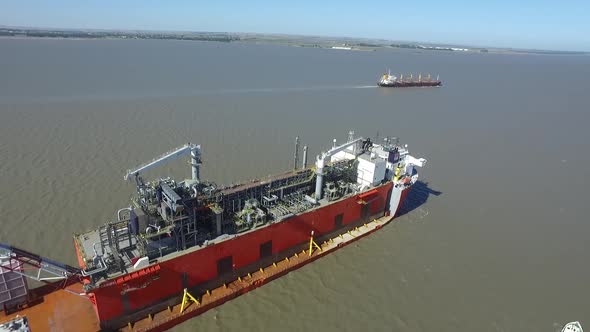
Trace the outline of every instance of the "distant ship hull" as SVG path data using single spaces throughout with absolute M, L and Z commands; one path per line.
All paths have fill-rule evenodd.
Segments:
M 411 74 L 409 78 L 406 76 L 405 80 L 403 75 L 398 76 L 392 75 L 389 71 L 381 76 L 377 83 L 378 87 L 392 87 L 396 88 L 411 87 L 437 87 L 442 85 L 442 82 L 437 75 L 436 79 L 431 79 L 430 75 L 423 78 L 422 74 L 419 74 L 417 79 L 413 78 Z
M 442 85 L 442 81 L 406 81 L 402 82 L 401 81 L 397 82 L 379 82 L 376 84 L 380 87 L 391 87 L 395 88 L 412 87 L 437 87 Z

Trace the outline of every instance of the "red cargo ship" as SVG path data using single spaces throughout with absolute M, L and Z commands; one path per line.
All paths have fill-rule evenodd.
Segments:
M 417 79 L 413 78 L 413 74 L 408 77 L 404 78 L 403 74 L 397 77 L 388 72 L 388 73 L 383 74 L 377 84 L 380 87 L 438 87 L 442 85 L 442 82 L 437 75 L 436 80 L 430 78 L 430 74 L 423 79 L 422 74 L 419 74 Z
M 137 194 L 130 206 L 117 211 L 117 219 L 89 232 L 73 236 L 80 269 L 57 263 L 3 244 L 4 256 L 10 258 L 10 271 L 25 274 L 13 262 L 35 264 L 39 269 L 65 278 L 64 287 L 73 280 L 84 283 L 77 295 L 90 299 L 97 321 L 89 322 L 89 326 L 99 325 L 101 329 L 110 330 L 132 327 L 132 323 L 150 319 L 144 330 L 162 330 L 188 318 L 169 314 L 159 323 L 153 324 L 154 314 L 169 311 L 192 294 L 202 298 L 201 308 L 190 315 L 197 314 L 260 285 L 379 228 L 396 214 L 418 176 L 416 167 L 422 167 L 427 160 L 412 157 L 405 146 L 401 146 L 396 139 L 385 138 L 379 145 L 368 139 L 356 138 L 351 131 L 346 143 L 337 146 L 335 139 L 332 148 L 318 156 L 313 167 L 307 167 L 307 147 L 303 147 L 303 158 L 299 168 L 299 140 L 295 142 L 294 170 L 283 174 L 230 187 L 222 187 L 200 179 L 201 146 L 193 144 L 187 144 L 127 173 L 125 179 L 136 180 Z M 178 182 L 171 178 L 162 178 L 146 183 L 141 176 L 142 172 L 177 157 L 190 154 L 192 178 Z M 348 233 L 351 238 L 337 245 L 329 245 L 334 238 Z M 220 289 L 218 298 L 206 299 L 212 289 Z M 309 246 L 309 256 L 296 255 Z M 252 279 L 251 283 L 242 286 L 245 275 Z M 320 250 L 312 256 L 312 244 Z M 358 231 L 364 225 L 367 231 Z M 356 229 L 359 235 L 350 235 Z

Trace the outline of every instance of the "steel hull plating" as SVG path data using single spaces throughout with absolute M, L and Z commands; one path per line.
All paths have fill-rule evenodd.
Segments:
M 394 215 L 402 204 L 411 187 L 395 188 L 392 182 L 388 182 L 371 190 L 371 196 L 360 200 L 360 195 L 352 196 L 290 218 L 286 220 L 239 235 L 225 241 L 202 248 L 187 250 L 171 258 L 166 258 L 145 268 L 105 282 L 91 292 L 90 298 L 103 328 L 118 328 L 166 307 L 177 303 L 179 295 L 185 287 L 204 294 L 207 289 L 212 289 L 246 274 L 257 270 L 302 249 L 309 242 L 311 231 L 318 241 L 345 232 L 351 227 L 388 214 Z
M 421 82 L 416 81 L 408 82 L 403 82 L 399 81 L 401 82 L 384 83 L 380 82 L 378 84 L 379 87 L 434 87 L 441 86 L 443 82 L 439 81 Z

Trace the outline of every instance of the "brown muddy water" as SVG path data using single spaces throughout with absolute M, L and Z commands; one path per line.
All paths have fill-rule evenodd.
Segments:
M 176 327 L 174 331 L 559 331 L 566 322 L 577 320 L 590 329 L 590 214 L 588 189 L 590 185 L 590 56 L 530 56 L 393 51 L 357 52 L 258 45 L 165 41 L 0 40 L 0 240 L 72 265 L 76 263 L 71 234 L 93 228 L 115 217 L 116 209 L 126 206 L 135 186 L 122 180 L 125 170 L 188 141 L 203 145 L 202 176 L 224 185 L 289 169 L 294 136 L 298 135 L 314 156 L 334 139 L 344 140 L 350 128 L 364 136 L 399 136 L 416 156 L 430 160 L 401 217 L 377 233 L 263 287 Z M 440 74 L 445 87 L 430 89 L 382 89 L 373 87 L 379 75 L 390 67 L 392 72 Z M 149 172 L 148 176 L 168 175 L 191 176 L 185 159 Z

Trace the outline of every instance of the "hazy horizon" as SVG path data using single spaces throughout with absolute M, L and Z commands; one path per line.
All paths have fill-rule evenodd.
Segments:
M 0 24 L 0 28 L 11 29 L 11 28 L 18 29 L 46 30 L 55 31 L 93 31 L 116 32 L 149 32 L 172 33 L 215 33 L 264 35 L 275 36 L 303 37 L 310 38 L 335 38 L 346 39 L 369 40 L 378 40 L 390 42 L 408 43 L 429 45 L 450 46 L 460 46 L 464 47 L 515 50 L 529 50 L 544 51 L 567 52 L 579 52 L 590 53 L 590 50 L 555 49 L 541 48 L 531 48 L 504 46 L 490 45 L 472 44 L 456 43 L 445 41 L 410 40 L 406 39 L 390 39 L 371 37 L 336 35 L 303 34 L 291 33 L 267 32 L 237 31 L 227 31 L 197 30 L 145 29 L 124 29 L 102 28 L 88 28 L 66 27 L 30 26 L 4 25 Z
M 395 3 L 379 0 L 357 4 L 344 4 L 333 0 L 317 3 L 303 0 L 296 3 L 276 3 L 265 0 L 256 0 L 243 3 L 234 3 L 222 0 L 214 3 L 198 3 L 182 0 L 148 3 L 137 0 L 132 0 L 122 3 L 111 0 L 100 2 L 81 3 L 71 0 L 57 0 L 51 3 L 35 0 L 6 3 L 0 13 L 0 23 L 11 26 L 51 27 L 55 29 L 91 29 L 169 31 L 223 31 L 239 33 L 275 34 L 376 39 L 425 42 L 503 48 L 550 50 L 590 51 L 590 23 L 584 15 L 590 11 L 590 3 L 576 0 L 559 3 L 528 0 L 515 3 L 505 0 L 483 3 L 473 3 L 460 0 L 450 0 L 443 3 L 432 0 L 425 0 L 419 3 Z

